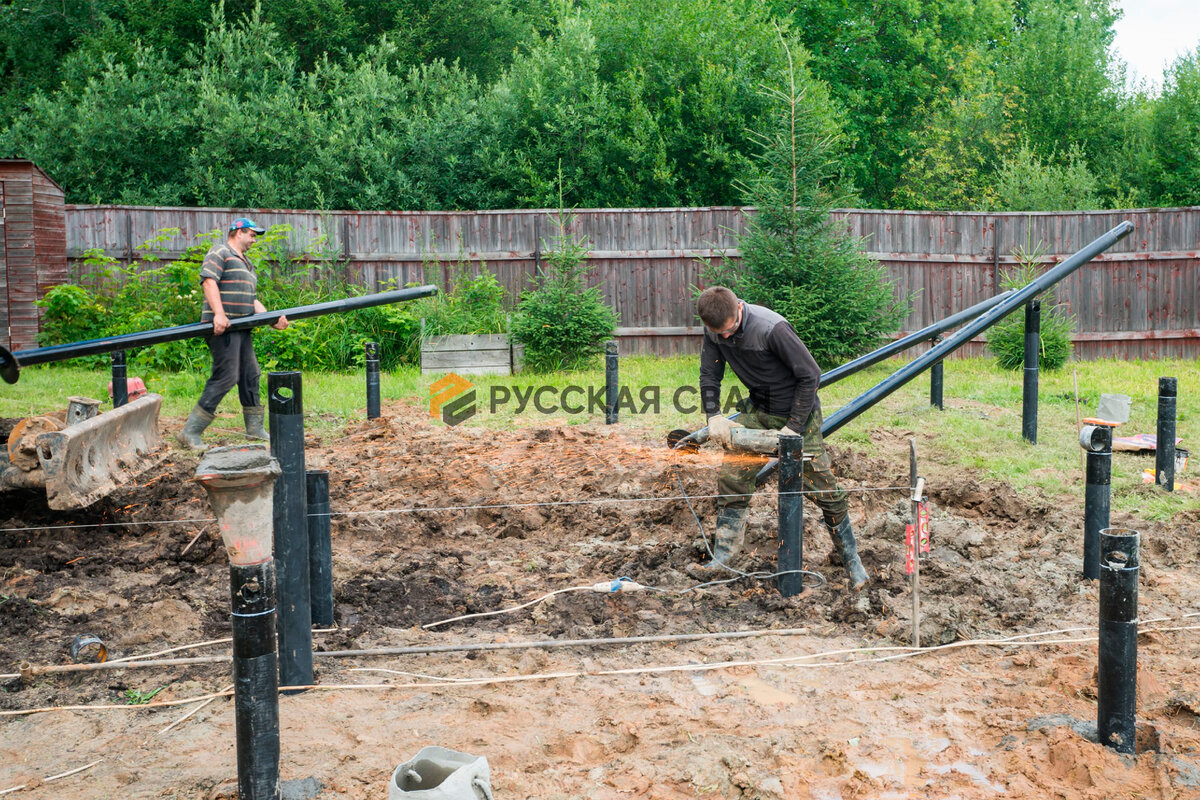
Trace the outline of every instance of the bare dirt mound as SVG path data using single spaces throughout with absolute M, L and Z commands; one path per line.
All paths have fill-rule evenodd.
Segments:
M 412 643 L 579 639 L 775 628 L 806 628 L 811 651 L 858 645 L 882 648 L 909 643 L 911 602 L 903 555 L 908 457 L 892 460 L 831 446 L 871 581 L 861 594 L 850 593 L 814 506 L 806 508 L 805 567 L 826 579 L 798 598 L 782 598 L 770 581 L 743 579 L 697 591 L 684 569 L 704 555 L 699 523 L 711 526 L 719 451 L 678 456 L 650 436 L 613 427 L 553 425 L 508 431 L 434 425 L 412 414 L 352 425 L 337 437 L 309 437 L 308 467 L 330 470 L 337 631 L 317 637 L 317 649 L 334 650 Z M 956 650 L 926 667 L 881 665 L 867 676 L 764 672 L 751 666 L 697 678 L 644 677 L 628 683 L 548 683 L 521 690 L 522 701 L 498 688 L 436 696 L 452 710 L 432 724 L 416 696 L 390 701 L 392 741 L 368 736 L 347 720 L 371 718 L 379 697 L 293 700 L 329 751 L 344 751 L 352 728 L 360 763 L 300 760 L 303 769 L 342 789 L 327 796 L 378 797 L 385 765 L 403 760 L 410 722 L 446 744 L 487 752 L 532 789 L 506 797 L 682 797 L 710 791 L 721 797 L 996 796 L 1104 797 L 1112 784 L 1084 766 L 1089 758 L 1149 796 L 1183 797 L 1198 741 L 1190 734 L 1200 689 L 1191 651 L 1173 633 L 1146 640 L 1144 652 L 1158 655 L 1141 712 L 1160 745 L 1129 764 L 1062 726 L 1024 727 L 1035 712 L 1094 715 L 1094 654 L 1074 646 L 1025 652 Z M 229 635 L 226 559 L 199 488 L 190 481 L 197 458 L 178 452 L 140 480 L 82 512 L 52 512 L 36 493 L 4 494 L 0 516 L 0 672 L 15 672 L 19 662 L 64 663 L 75 635 L 98 634 L 116 657 Z M 922 641 L 926 646 L 1095 624 L 1095 585 L 1080 581 L 1082 500 L 1029 495 L 961 473 L 929 470 L 934 551 L 922 562 Z M 213 690 L 228 682 L 228 667 L 199 665 L 155 676 L 127 671 L 57 680 L 6 680 L 0 709 L 118 700 L 128 688 L 154 682 Z M 1143 531 L 1143 609 L 1176 618 L 1194 608 L 1198 546 L 1186 518 L 1168 526 L 1126 520 Z M 201 758 L 191 746 L 179 749 L 193 766 L 152 779 L 144 796 L 191 796 L 217 785 L 230 766 L 222 750 Z M 777 499 L 770 484 L 754 497 L 745 569 L 774 571 Z M 751 645 L 696 644 L 665 653 L 637 650 L 639 660 L 679 662 L 769 657 L 778 640 L 758 640 Z M 523 610 L 421 630 L 426 623 L 515 606 L 550 592 L 625 576 L 653 589 L 636 595 L 565 593 Z M 566 655 L 525 651 L 458 658 L 456 667 L 518 675 L 561 667 Z M 42 716 L 0 721 L 44 742 L 62 734 Z M 333 660 L 319 662 L 324 681 L 349 683 L 361 679 Z M 532 738 L 499 733 L 521 723 L 545 733 Z M 585 648 L 570 656 L 597 667 Z M 33 775 L 44 763 L 22 755 Z

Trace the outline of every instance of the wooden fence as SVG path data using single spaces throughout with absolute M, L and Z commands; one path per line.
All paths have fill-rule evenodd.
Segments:
M 1058 296 L 1078 318 L 1074 343 L 1080 358 L 1200 356 L 1200 244 L 1200 207 L 1123 211 L 1005 214 L 847 210 L 837 212 L 868 251 L 885 265 L 898 295 L 912 295 L 915 303 L 902 328 L 912 331 L 994 294 L 1018 247 L 1044 248 L 1046 262 L 1058 261 L 1127 218 L 1137 226 L 1134 233 L 1059 285 Z M 67 205 L 67 252 L 76 278 L 84 251 L 94 247 L 123 260 L 137 257 L 137 246 L 165 228 L 181 230 L 167 241 L 168 257 L 182 253 L 196 235 L 224 227 L 233 217 L 246 215 L 265 225 L 290 225 L 287 248 L 341 265 L 350 279 L 375 289 L 394 279 L 397 283 L 445 281 L 454 262 L 485 263 L 513 296 L 537 273 L 560 234 L 558 214 L 545 211 L 415 212 L 327 212 L 261 209 L 185 208 Z M 590 279 L 620 314 L 622 351 L 665 354 L 698 351 L 700 329 L 693 312 L 692 287 L 699 284 L 703 260 L 740 259 L 735 245 L 748 211 L 737 207 L 586 210 L 574 212 L 567 233 L 588 240 Z M 978 341 L 963 351 L 980 353 Z

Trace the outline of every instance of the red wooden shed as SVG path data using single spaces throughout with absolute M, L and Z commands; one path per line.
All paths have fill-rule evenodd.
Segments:
M 11 350 L 35 347 L 41 310 L 34 304 L 49 288 L 67 281 L 64 191 L 61 187 L 32 162 L 24 159 L 0 159 L 0 343 Z

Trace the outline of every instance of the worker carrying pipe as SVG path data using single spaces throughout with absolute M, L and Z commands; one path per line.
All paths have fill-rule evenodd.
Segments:
M 849 517 L 846 493 L 838 485 L 821 435 L 822 417 L 818 395 L 821 373 L 813 357 L 790 323 L 779 314 L 767 308 L 742 301 L 727 287 L 716 286 L 706 289 L 697 300 L 697 312 L 705 326 L 701 355 L 699 386 L 703 410 L 707 417 L 709 438 L 727 448 L 718 476 L 717 518 L 714 550 L 710 559 L 692 566 L 688 572 L 698 579 L 709 579 L 738 553 L 743 544 L 749 505 L 761 461 L 731 452 L 735 428 L 755 429 L 803 436 L 802 490 L 821 510 L 832 539 L 843 560 L 852 590 L 859 590 L 869 581 L 860 559 Z M 721 386 L 727 364 L 747 388 L 749 397 L 740 404 L 737 422 L 721 414 Z

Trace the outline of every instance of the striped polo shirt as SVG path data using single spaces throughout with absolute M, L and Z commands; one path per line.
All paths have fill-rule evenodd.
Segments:
M 238 254 L 226 241 L 213 245 L 206 255 L 200 273 L 201 282 L 210 278 L 216 281 L 226 316 L 233 318 L 246 316 L 254 313 L 257 277 L 250 262 L 243 256 Z M 201 322 L 211 322 L 215 316 L 205 298 Z

